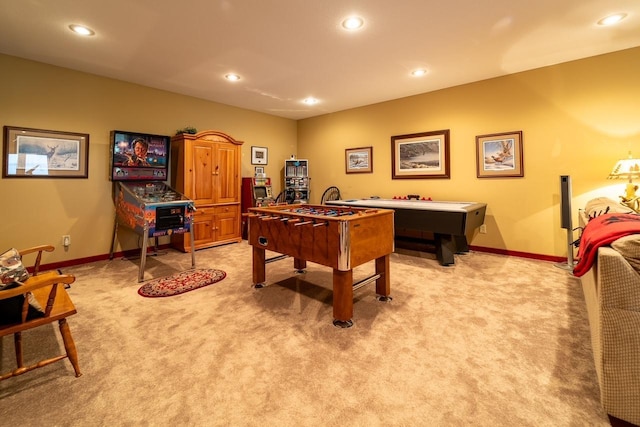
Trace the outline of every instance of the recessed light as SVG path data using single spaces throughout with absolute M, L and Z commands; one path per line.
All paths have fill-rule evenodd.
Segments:
M 427 70 L 425 69 L 417 69 L 413 71 L 412 70 L 411 75 L 415 77 L 419 77 L 423 76 L 427 74 Z
M 603 26 L 607 26 L 614 25 L 626 18 L 627 14 L 625 13 L 619 13 L 611 15 L 610 15 L 598 21 L 597 24 Z
M 307 97 L 309 98 L 305 98 L 302 102 L 308 105 L 313 105 L 318 103 L 319 101 L 318 99 L 311 97 Z
M 236 74 L 232 73 L 230 73 L 225 75 L 225 78 L 230 81 L 236 81 L 240 80 L 240 76 Z
M 355 16 L 354 17 L 350 17 L 346 19 L 342 22 L 342 26 L 347 30 L 351 30 L 351 31 L 359 29 L 364 25 L 364 19 L 359 17 Z
M 76 24 L 72 24 L 68 26 L 70 30 L 77 34 L 85 36 L 91 36 L 95 35 L 95 32 L 89 28 L 85 26 Z

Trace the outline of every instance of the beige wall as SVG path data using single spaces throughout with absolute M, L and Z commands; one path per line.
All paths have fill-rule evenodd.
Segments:
M 615 53 L 304 120 L 298 122 L 47 65 L 0 54 L 0 121 L 4 125 L 90 133 L 89 179 L 0 179 L 0 193 L 4 202 L 0 223 L 0 248 L 23 247 L 45 243 L 57 245 L 57 250 L 45 262 L 58 262 L 108 254 L 114 214 L 108 170 L 109 132 L 116 129 L 171 135 L 180 127 L 195 126 L 198 130 L 217 129 L 245 142 L 243 149 L 243 176 L 251 176 L 250 146 L 268 146 L 270 159 L 265 172 L 275 178 L 274 191 L 280 191 L 283 163 L 292 153 L 310 160 L 311 201 L 317 203 L 324 188 L 337 184 L 346 198 L 419 194 L 438 200 L 479 201 L 488 202 L 487 235 L 474 235 L 471 245 L 549 256 L 566 257 L 566 232 L 560 228 L 559 175 L 572 175 L 574 211 L 592 197 L 606 195 L 615 198 L 622 193 L 623 181 L 606 181 L 611 166 L 631 149 L 640 156 L 640 47 Z M 442 129 L 451 129 L 451 180 L 391 180 L 391 136 Z M 524 133 L 524 178 L 476 179 L 475 135 L 520 130 Z M 374 173 L 345 175 L 344 149 L 372 145 Z M 139 240 L 133 233 L 120 238 L 118 250 L 136 248 Z M 62 235 L 71 234 L 73 243 L 67 252 L 60 245 Z
M 242 176 L 252 176 L 254 171 L 250 161 L 251 145 L 269 147 L 269 163 L 265 168 L 267 175 L 280 176 L 285 160 L 297 152 L 296 121 L 290 120 L 162 91 L 3 55 L 0 56 L 0 125 L 86 133 L 90 134 L 89 179 L 34 179 L 22 178 L 0 179 L 0 192 L 3 202 L 0 224 L 0 250 L 12 247 L 22 248 L 47 243 L 55 245 L 57 249 L 52 256 L 47 255 L 45 262 L 60 262 L 107 254 L 110 247 L 114 217 L 114 209 L 111 197 L 112 185 L 108 178 L 110 131 L 115 129 L 169 135 L 186 126 L 195 126 L 199 131 L 213 128 L 244 142 L 242 153 Z M 119 250 L 138 248 L 138 237 L 130 232 L 119 233 Z M 61 245 L 61 235 L 71 234 L 72 244 L 66 252 Z M 277 179 L 274 190 L 279 190 L 281 180 Z
M 607 181 L 606 177 L 616 161 L 632 149 L 637 158 L 640 154 L 640 47 L 615 53 L 475 83 L 299 121 L 298 126 L 298 155 L 310 160 L 312 202 L 318 202 L 324 189 L 331 185 L 339 186 L 344 198 L 357 198 L 375 195 L 387 198 L 395 195 L 418 194 L 440 200 L 488 202 L 486 222 L 488 233 L 473 236 L 472 245 L 548 256 L 567 257 L 567 234 L 560 226 L 560 175 L 571 175 L 573 185 L 574 223 L 577 227 L 577 209 L 594 196 L 605 195 L 617 199 L 624 187 L 624 181 Z M 451 179 L 391 180 L 391 136 L 443 129 L 451 129 Z M 476 135 L 523 130 L 524 150 L 524 178 L 476 178 Z M 373 146 L 373 174 L 347 174 L 345 170 L 345 148 Z

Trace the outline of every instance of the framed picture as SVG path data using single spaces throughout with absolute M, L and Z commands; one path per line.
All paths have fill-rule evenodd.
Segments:
M 268 150 L 266 147 L 262 147 L 252 146 L 251 149 L 251 163 L 255 165 L 268 165 Z
M 523 162 L 523 140 L 522 131 L 500 133 L 476 136 L 476 150 L 477 178 L 483 178 L 518 177 L 524 177 Z
M 345 149 L 345 161 L 346 173 L 372 173 L 373 169 L 372 156 L 372 147 L 362 147 L 358 148 Z
M 255 167 L 255 177 L 260 177 L 264 176 L 265 172 L 264 171 L 264 167 Z
M 89 134 L 27 128 L 4 126 L 3 178 L 88 178 L 89 140 Z
M 449 139 L 450 130 L 443 130 L 402 135 L 391 136 L 392 162 L 392 179 L 425 179 L 450 178 Z

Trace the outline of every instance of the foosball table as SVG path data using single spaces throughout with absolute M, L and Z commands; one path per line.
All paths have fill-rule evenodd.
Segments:
M 287 256 L 294 257 L 294 268 L 300 271 L 306 269 L 307 261 L 333 268 L 333 324 L 340 327 L 352 327 L 354 290 L 375 280 L 378 300 L 387 301 L 391 299 L 390 294 L 389 256 L 394 251 L 394 232 L 393 209 L 337 207 L 310 205 L 276 205 L 271 207 L 250 208 L 248 219 L 248 239 L 253 248 L 253 282 L 255 287 L 259 288 L 264 286 L 266 278 L 266 264 Z M 353 284 L 353 268 L 375 259 L 375 274 Z M 266 259 L 266 250 L 282 254 L 277 257 Z

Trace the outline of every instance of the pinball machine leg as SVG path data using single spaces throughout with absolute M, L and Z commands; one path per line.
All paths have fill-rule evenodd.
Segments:
M 115 247 L 116 237 L 118 226 L 117 213 L 114 222 L 113 233 L 111 242 L 110 253 L 109 259 L 112 260 L 113 258 Z
M 143 281 L 145 265 L 146 265 L 146 261 L 148 241 L 148 225 L 145 223 L 143 235 L 143 240 L 140 259 L 140 262 L 138 278 L 138 283 Z
M 196 266 L 195 261 L 195 249 L 194 234 L 191 230 L 189 231 L 190 237 L 190 245 L 191 259 L 192 263 L 191 265 L 194 270 Z

